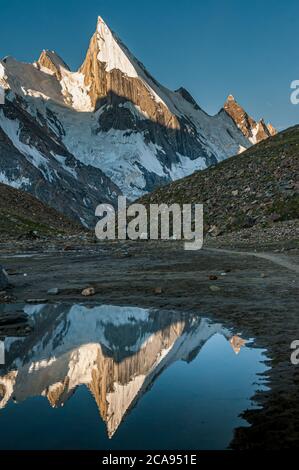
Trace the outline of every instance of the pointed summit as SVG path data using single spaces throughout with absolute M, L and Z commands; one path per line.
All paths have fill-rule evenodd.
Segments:
M 129 106 L 137 107 L 137 112 L 151 120 L 169 128 L 179 129 L 179 125 L 175 110 L 175 106 L 171 105 L 169 98 L 164 89 L 147 71 L 143 65 L 139 62 L 121 41 L 110 29 L 101 17 L 98 17 L 96 31 L 91 39 L 84 63 L 83 63 L 78 72 L 84 76 L 84 83 L 88 91 L 92 106 L 96 109 L 108 103 L 113 107 L 116 113 L 120 113 L 118 106 L 129 101 Z M 129 126 L 130 122 L 122 125 Z
M 180 89 L 175 90 L 175 93 L 179 94 L 187 101 L 194 106 L 195 109 L 199 110 L 200 108 L 195 100 L 189 92 L 183 87 L 178 88 Z
M 250 140 L 253 145 L 271 136 L 276 134 L 277 132 L 272 125 L 267 126 L 262 118 L 258 123 L 250 116 L 247 113 L 238 103 L 235 99 L 233 95 L 230 94 L 227 98 L 224 105 L 224 109 L 230 116 L 246 138 Z
M 127 77 L 137 78 L 138 76 L 129 53 L 121 44 L 101 17 L 98 16 L 96 30 L 91 39 L 85 60 L 79 70 L 84 77 L 85 85 L 89 87 L 89 93 L 93 106 L 96 108 L 99 101 L 105 98 L 112 88 L 114 93 L 120 88 L 121 93 L 118 95 L 124 95 L 124 86 L 121 79 L 120 74 Z
M 98 55 L 97 57 L 99 61 L 105 63 L 105 69 L 107 73 L 114 69 L 117 69 L 121 71 L 125 74 L 130 77 L 138 77 L 138 74 L 134 66 L 133 62 L 129 56 L 129 54 L 124 51 L 119 42 L 102 18 L 98 16 L 97 27 L 97 37 Z
M 58 79 L 59 80 L 61 80 L 62 76 L 62 70 L 64 69 L 70 72 L 70 68 L 68 66 L 62 59 L 55 51 L 43 50 L 37 62 L 37 66 L 46 68 L 47 69 L 54 73 Z
M 271 136 L 273 136 L 277 134 L 277 131 L 270 122 L 269 124 L 268 122 L 267 127 L 267 128 Z
M 236 101 L 233 95 L 232 94 L 228 95 L 228 96 L 226 100 L 226 103 L 231 102 L 235 102 Z

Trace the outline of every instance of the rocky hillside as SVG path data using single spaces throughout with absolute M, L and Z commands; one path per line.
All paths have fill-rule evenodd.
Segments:
M 143 197 L 139 201 L 146 204 L 153 203 L 181 203 L 204 203 L 205 231 L 215 236 L 222 234 L 256 226 L 268 226 L 276 222 L 295 219 L 299 218 L 299 180 L 298 176 L 299 164 L 299 125 L 278 134 L 254 146 L 242 154 L 231 158 L 215 166 L 199 172 L 157 190 L 151 194 Z
M 53 209 L 47 206 L 29 194 L 20 190 L 8 186 L 0 183 L 0 242 L 11 237 L 15 238 L 20 237 L 31 237 L 48 236 L 62 234 L 70 234 L 82 232 L 82 227 L 69 220 L 64 216 Z

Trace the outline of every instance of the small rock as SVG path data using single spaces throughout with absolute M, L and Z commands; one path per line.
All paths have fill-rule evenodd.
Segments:
M 95 295 L 95 289 L 93 287 L 89 287 L 82 290 L 81 295 L 86 297 Z
M 274 222 L 275 222 L 279 221 L 281 217 L 280 216 L 279 214 L 274 212 L 274 214 L 273 212 L 270 216 L 270 219 Z
M 238 190 L 233 190 L 232 192 L 232 196 L 238 196 L 239 192 Z
M 36 240 L 40 238 L 40 237 L 39 233 L 35 230 L 31 230 L 23 234 L 21 234 L 18 238 L 19 240 L 23 239 L 30 240 Z
M 209 233 L 214 237 L 216 237 L 222 234 L 222 231 L 218 226 L 214 225 L 210 228 Z
M 209 280 L 213 281 L 218 279 L 219 278 L 215 275 L 209 275 Z
M 46 292 L 50 295 L 57 295 L 59 293 L 59 289 L 57 288 L 52 288 L 50 289 Z
M 255 218 L 252 217 L 248 215 L 244 218 L 243 224 L 242 222 L 242 227 L 245 228 L 250 228 L 254 226 L 255 224 Z
M 161 287 L 157 287 L 154 289 L 154 293 L 157 295 L 163 294 L 161 293 L 163 292 Z
M 10 295 L 3 295 L 5 296 L 0 296 L 1 298 L 1 302 L 8 303 L 10 303 L 16 300 L 16 298 Z
M 221 290 L 220 287 L 214 285 L 210 285 L 212 286 L 209 286 L 209 289 L 213 292 L 219 292 Z
M 75 247 L 70 245 L 66 245 L 64 248 L 64 251 L 74 251 L 75 249 Z
M 10 269 L 6 269 L 6 271 L 9 276 L 13 276 L 18 275 L 21 273 L 16 270 L 9 268 Z
M 261 273 L 260 277 L 261 275 L 261 278 L 265 278 L 266 276 L 266 274 L 265 273 Z

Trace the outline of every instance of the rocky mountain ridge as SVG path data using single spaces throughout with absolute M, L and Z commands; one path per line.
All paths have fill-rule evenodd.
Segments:
M 263 119 L 262 119 L 257 122 L 251 117 L 247 113 L 237 102 L 233 96 L 229 95 L 224 105 L 224 109 L 231 117 L 234 121 L 245 137 L 249 139 L 252 144 L 256 144 L 269 137 L 277 134 L 276 129 L 270 124 L 266 125 Z
M 162 185 L 190 174 L 241 152 L 252 145 L 250 138 L 225 109 L 221 109 L 215 116 L 210 116 L 202 110 L 186 89 L 182 88 L 172 92 L 157 82 L 111 30 L 99 16 L 95 33 L 92 37 L 84 62 L 77 72 L 72 72 L 56 52 L 44 50 L 34 64 L 20 62 L 8 56 L 0 62 L 0 88 L 5 93 L 4 104 L 0 105 L 0 182 L 25 190 L 56 209 L 90 227 L 94 226 L 94 212 L 98 203 L 107 202 L 114 204 L 118 195 L 123 194 L 132 200 Z

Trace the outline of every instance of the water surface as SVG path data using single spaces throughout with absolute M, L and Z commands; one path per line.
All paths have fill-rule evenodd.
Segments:
M 230 330 L 200 315 L 128 307 L 106 306 L 88 307 L 80 305 L 42 305 L 24 307 L 34 325 L 33 333 L 24 338 L 5 338 L 6 365 L 0 367 L 0 449 L 223 449 L 229 446 L 236 427 L 248 425 L 239 415 L 246 409 L 256 407 L 252 400 L 255 390 L 265 388 L 259 375 L 266 370 L 264 352 L 232 334 Z

